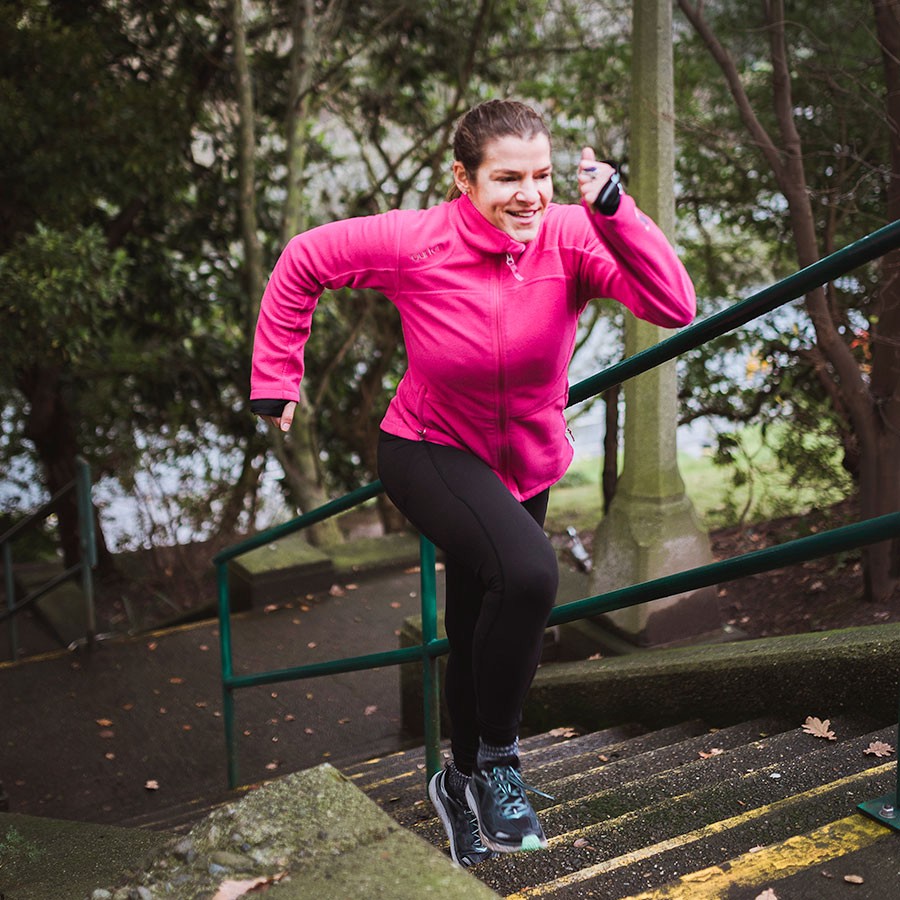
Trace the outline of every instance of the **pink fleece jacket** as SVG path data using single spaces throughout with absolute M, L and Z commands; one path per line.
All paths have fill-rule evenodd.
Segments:
M 685 326 L 695 315 L 695 294 L 690 279 L 662 232 L 625 194 L 615 215 L 605 216 L 584 205 L 549 205 L 537 239 L 523 245 L 489 223 L 465 196 L 424 210 L 401 210 L 326 224 L 292 238 L 275 266 L 263 298 L 255 336 L 250 398 L 297 400 L 313 311 L 323 290 L 345 287 L 375 289 L 394 303 L 400 313 L 409 365 L 382 421 L 383 431 L 409 439 L 423 440 L 468 450 L 486 462 L 519 501 L 527 499 L 559 480 L 574 454 L 566 434 L 567 370 L 575 346 L 577 319 L 590 298 L 617 299 L 637 316 L 664 327 Z

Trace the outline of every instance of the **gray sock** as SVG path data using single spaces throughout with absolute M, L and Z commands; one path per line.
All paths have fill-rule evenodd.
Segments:
M 465 803 L 465 792 L 470 777 L 461 772 L 451 760 L 446 767 L 446 785 L 448 793 L 455 799 L 461 803 Z
M 491 745 L 479 740 L 479 748 L 477 754 L 477 764 L 479 769 L 486 769 L 492 764 L 513 765 L 518 766 L 518 737 L 509 745 Z

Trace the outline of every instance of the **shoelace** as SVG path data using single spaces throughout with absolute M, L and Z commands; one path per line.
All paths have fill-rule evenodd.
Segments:
M 489 783 L 496 803 L 505 818 L 517 818 L 527 813 L 529 809 L 529 804 L 524 792 L 529 791 L 551 800 L 555 798 L 525 783 L 522 779 L 518 769 L 512 766 L 499 766 L 490 769 L 491 777 Z
M 488 848 L 483 843 L 477 817 L 471 809 L 466 808 L 466 817 L 473 839 L 473 851 L 477 853 L 487 852 Z

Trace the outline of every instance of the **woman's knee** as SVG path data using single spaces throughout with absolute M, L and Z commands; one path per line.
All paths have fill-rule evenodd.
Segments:
M 555 553 L 549 543 L 546 552 L 525 555 L 505 573 L 504 591 L 520 611 L 531 610 L 536 617 L 548 616 L 555 603 L 559 580 L 558 566 Z

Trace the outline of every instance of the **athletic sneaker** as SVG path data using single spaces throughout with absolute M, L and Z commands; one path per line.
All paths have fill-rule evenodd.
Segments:
M 441 820 L 449 839 L 451 857 L 456 863 L 468 868 L 493 857 L 495 853 L 483 844 L 475 816 L 468 806 L 451 795 L 447 789 L 445 769 L 433 776 L 428 787 L 429 796 Z
M 469 807 L 476 816 L 482 840 L 487 847 L 498 852 L 512 852 L 547 848 L 547 842 L 542 828 L 525 794 L 526 789 L 552 800 L 551 796 L 523 783 L 517 767 L 507 764 L 474 770 L 466 791 Z

